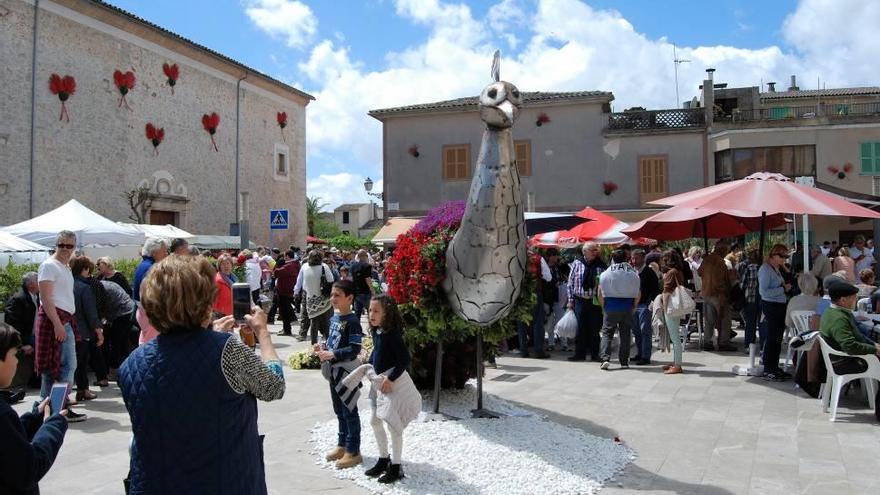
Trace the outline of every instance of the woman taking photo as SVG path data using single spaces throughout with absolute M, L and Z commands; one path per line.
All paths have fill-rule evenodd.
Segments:
M 787 302 L 786 293 L 791 290 L 791 285 L 785 282 L 781 271 L 783 265 L 788 257 L 788 248 L 782 244 L 776 244 L 771 249 L 765 261 L 758 270 L 758 285 L 761 298 L 761 307 L 765 320 L 767 333 L 763 350 L 764 378 L 769 381 L 782 381 L 787 379 L 791 376 L 779 368 L 779 359 L 784 332 Z
M 262 360 L 231 334 L 234 319 L 230 315 L 214 322 L 215 331 L 208 330 L 216 288 L 214 281 L 215 271 L 204 257 L 171 256 L 156 264 L 146 277 L 141 289 L 141 302 L 159 336 L 132 352 L 119 371 L 119 385 L 130 416 L 134 435 L 131 450 L 130 472 L 131 494 L 266 494 L 262 439 L 258 432 L 256 399 L 270 401 L 282 398 L 285 386 L 281 363 L 272 344 L 264 313 L 258 309 L 245 317 L 246 324 L 259 335 Z

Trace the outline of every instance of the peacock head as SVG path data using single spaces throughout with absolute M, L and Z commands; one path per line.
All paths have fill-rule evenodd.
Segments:
M 481 118 L 489 127 L 498 128 L 511 128 L 518 115 L 521 105 L 521 97 L 518 88 L 511 83 L 500 80 L 500 51 L 495 51 L 491 74 L 494 81 L 483 90 L 479 99 L 479 105 Z
M 513 84 L 503 81 L 499 81 L 491 84 L 484 89 L 480 97 L 479 103 L 481 119 L 490 127 L 501 128 L 508 128 L 512 126 L 518 115 L 521 105 L 520 92 Z

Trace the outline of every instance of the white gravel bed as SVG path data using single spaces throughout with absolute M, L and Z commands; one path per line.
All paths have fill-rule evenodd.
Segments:
M 324 461 L 324 454 L 336 445 L 337 423 L 334 419 L 319 423 L 312 429 L 311 441 L 317 464 L 331 471 L 335 477 L 350 480 L 376 494 L 465 495 L 475 494 L 500 495 L 552 494 L 557 495 L 595 494 L 634 458 L 634 453 L 630 448 L 611 439 L 602 438 L 548 420 L 491 395 L 484 395 L 484 408 L 508 415 L 500 419 L 470 419 L 470 411 L 474 406 L 475 389 L 469 385 L 464 390 L 444 392 L 441 398 L 441 411 L 464 419 L 456 421 L 423 421 L 424 415 L 409 425 L 404 434 L 403 468 L 406 478 L 392 485 L 384 485 L 364 475 L 364 471 L 375 463 L 378 454 L 376 444 L 369 421 L 369 410 L 361 409 L 361 449 L 365 465 L 338 471 L 333 464 Z M 430 410 L 431 400 L 428 396 L 424 402 L 423 410 Z

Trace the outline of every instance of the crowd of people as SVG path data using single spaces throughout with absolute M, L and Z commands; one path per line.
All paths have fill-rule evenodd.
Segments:
M 383 255 L 362 250 L 352 253 L 334 249 L 313 249 L 304 256 L 293 246 L 284 252 L 261 247 L 254 251 L 200 253 L 183 239 L 147 239 L 131 284 L 107 256 L 94 260 L 76 252 L 76 235 L 68 230 L 58 233 L 53 254 L 36 271 L 23 274 L 20 290 L 8 301 L 0 331 L 0 388 L 5 392 L 0 410 L 4 456 L 16 461 L 4 462 L 0 482 L 1 493 L 38 493 L 38 482 L 50 468 L 62 444 L 68 423 L 86 421 L 82 405 L 98 396 L 91 388 L 118 384 L 132 423 L 131 462 L 125 485 L 128 493 L 266 493 L 262 440 L 257 428 L 256 400 L 272 401 L 284 397 L 285 383 L 281 360 L 275 351 L 268 325 L 276 315 L 282 320 L 280 335 L 291 336 L 298 312 L 301 316 L 297 338 L 304 341 L 310 328 L 314 350 L 324 364 L 330 387 L 332 408 L 339 420 L 339 446 L 326 456 L 341 469 L 361 465 L 357 385 L 341 383 L 358 364 L 362 337 L 361 318 L 367 311 L 374 348 L 368 363 L 372 376 L 380 378 L 370 389 L 373 427 L 382 456 L 366 474 L 389 484 L 401 478 L 402 420 L 399 398 L 407 387 L 419 397 L 407 374 L 410 358 L 403 337 L 402 319 L 394 301 L 381 293 Z M 232 285 L 238 282 L 234 267 L 242 266 L 253 301 L 252 311 L 239 323 L 233 314 Z M 28 384 L 41 390 L 32 412 L 19 417 L 8 405 L 23 400 Z M 49 407 L 50 392 L 60 385 L 66 392 L 62 407 Z M 385 422 L 392 433 L 389 453 Z M 389 409 L 397 415 L 389 421 Z M 260 305 L 271 306 L 267 314 Z
M 24 273 L 19 291 L 9 300 L 0 333 L 0 387 L 5 391 L 0 427 L 16 463 L 4 463 L 0 492 L 37 493 L 37 482 L 47 472 L 61 446 L 68 424 L 87 420 L 81 405 L 97 397 L 92 388 L 118 384 L 132 423 L 131 470 L 125 481 L 131 493 L 266 493 L 261 436 L 258 431 L 256 400 L 279 400 L 285 392 L 285 378 L 267 326 L 278 316 L 281 335 L 310 340 L 330 389 L 330 403 L 338 421 L 338 443 L 325 457 L 342 470 L 361 464 L 359 400 L 362 376 L 370 383 L 371 425 L 380 449 L 380 460 L 365 473 L 389 484 L 402 478 L 403 430 L 422 404 L 407 372 L 410 362 L 400 311 L 385 291 L 383 269 L 386 253 L 363 250 L 348 252 L 332 248 L 243 250 L 239 252 L 200 253 L 183 240 L 147 239 L 131 284 L 107 256 L 94 260 L 77 253 L 74 232 L 59 232 L 54 252 L 35 272 Z M 873 324 L 853 310 L 860 299 L 871 312 L 879 310 L 880 296 L 874 281 L 872 245 L 859 235 L 850 246 L 818 245 L 810 248 L 809 263 L 804 267 L 802 246 L 773 245 L 762 260 L 757 253 L 720 240 L 707 255 L 697 245 L 684 252 L 677 248 L 618 246 L 605 258 L 599 245 L 588 242 L 570 259 L 554 248 L 540 251 L 536 302 L 531 321 L 518 324 L 518 335 L 505 343 L 525 357 L 547 358 L 557 346 L 573 352 L 568 361 L 596 361 L 602 370 L 610 370 L 615 340 L 619 367 L 653 365 L 655 346 L 672 352 L 672 360 L 662 368 L 664 374 L 682 374 L 683 344 L 700 314 L 705 332 L 703 351 L 737 352 L 731 321 L 740 321 L 745 351 L 753 343 L 761 348 L 765 379 L 778 382 L 790 376 L 778 365 L 783 337 L 793 311 L 812 310 L 822 319 L 818 328 L 831 346 L 855 356 L 880 353 L 873 337 Z M 232 288 L 238 281 L 235 268 L 242 266 L 254 308 L 241 322 L 234 317 Z M 40 389 L 33 411 L 19 418 L 7 404 L 22 400 L 28 384 Z M 571 340 L 554 334 L 555 325 L 566 311 L 574 312 L 578 329 Z M 374 347 L 368 363 L 360 363 L 364 314 Z M 62 409 L 49 407 L 50 391 L 60 383 L 70 387 Z M 834 364 L 837 372 L 857 372 L 865 367 L 864 360 L 843 357 Z M 166 456 L 170 448 L 182 455 Z
M 785 381 L 791 376 L 778 365 L 786 328 L 793 328 L 790 313 L 797 310 L 815 310 L 819 318 L 831 303 L 828 285 L 840 282 L 853 286 L 872 312 L 879 309 L 880 295 L 875 284 L 873 242 L 858 235 L 849 246 L 828 242 L 811 247 L 807 267 L 803 262 L 803 246 L 798 241 L 792 249 L 782 244 L 773 245 L 762 260 L 758 251 L 722 241 L 716 242 L 708 254 L 699 246 L 693 246 L 685 251 L 677 247 L 666 249 L 657 244 L 644 248 L 624 245 L 613 250 L 607 260 L 602 257 L 600 246 L 588 241 L 574 257 L 567 259 L 555 248 L 537 251 L 540 261 L 538 299 L 531 323 L 520 323 L 518 339 L 509 341 L 510 348 L 518 346 L 521 357 L 530 357 L 530 346 L 536 358 L 549 357 L 545 350 L 560 344 L 567 351 L 569 342 L 555 333 L 555 325 L 567 308 L 574 311 L 578 324 L 571 361 L 593 360 L 606 370 L 611 368 L 611 344 L 618 337 L 618 364 L 622 367 L 651 365 L 656 339 L 661 349 L 671 347 L 673 360 L 662 368 L 665 374 L 682 373 L 682 342 L 697 329 L 697 318 L 701 318 L 704 331 L 703 351 L 748 352 L 750 344 L 757 344 L 763 361 L 765 380 Z M 688 288 L 696 301 L 693 313 L 680 317 L 670 317 L 669 304 L 678 304 L 673 295 L 679 286 Z M 862 321 L 858 326 L 864 342 L 873 344 L 872 323 Z M 733 321 L 738 321 L 743 335 L 743 347 L 734 343 Z M 654 312 L 664 307 L 664 318 L 655 318 Z

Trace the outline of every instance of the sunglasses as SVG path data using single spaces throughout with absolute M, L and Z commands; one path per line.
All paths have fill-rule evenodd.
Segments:
M 58 248 L 65 249 L 73 249 L 76 247 L 75 244 L 59 243 L 56 245 Z

